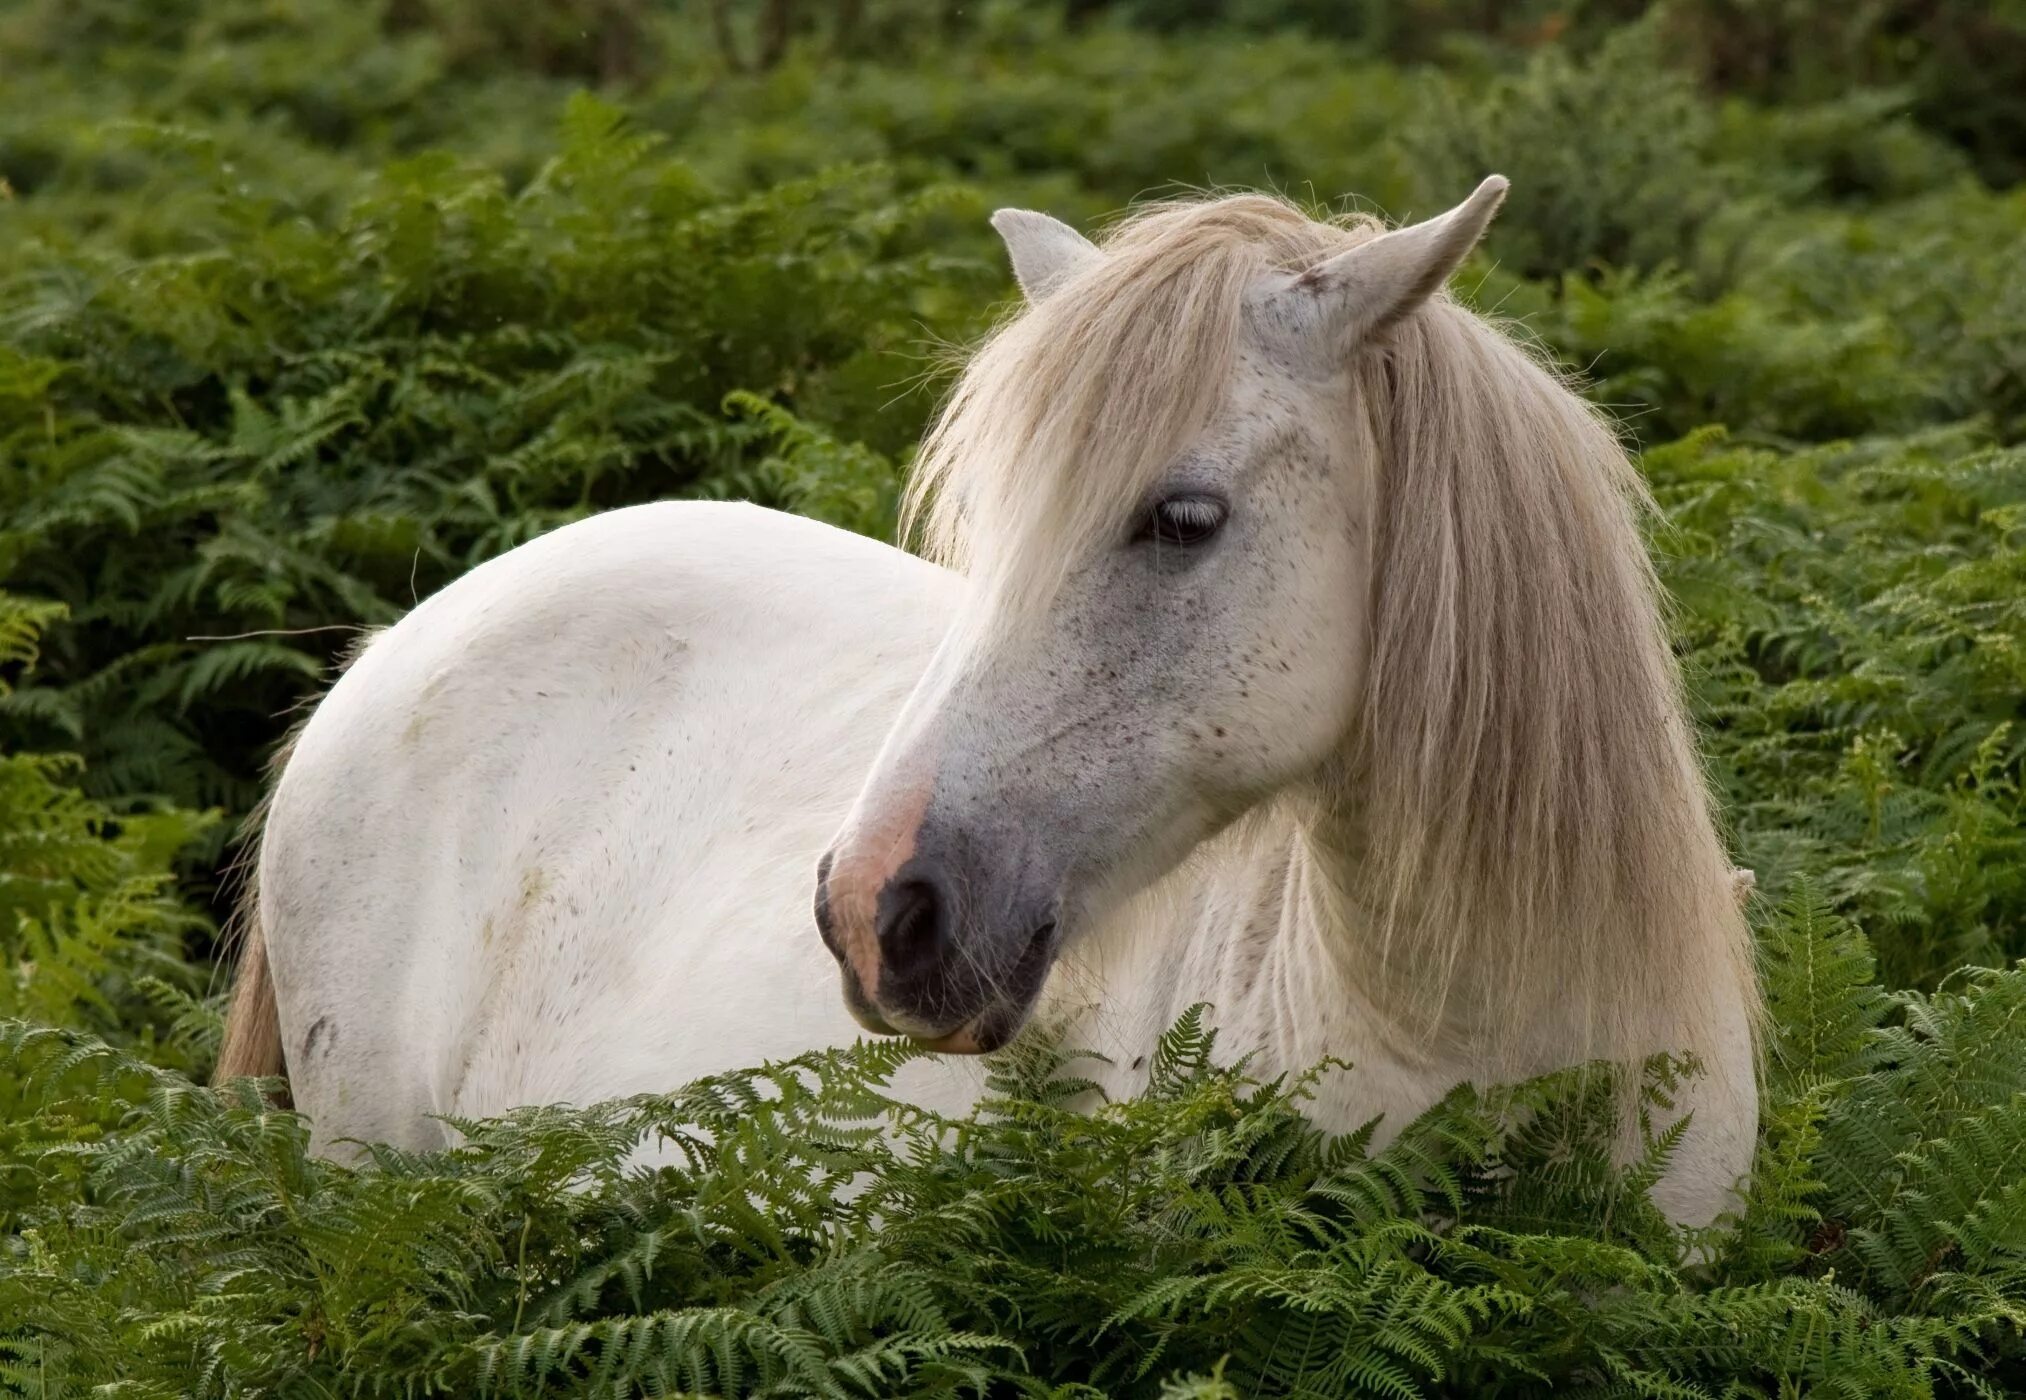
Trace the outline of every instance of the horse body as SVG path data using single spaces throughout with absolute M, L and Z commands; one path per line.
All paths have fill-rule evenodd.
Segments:
M 1319 1089 L 1317 1121 L 1343 1131 L 1383 1115 L 1382 1137 L 1463 1080 L 1509 1079 L 1587 1060 L 1689 1052 L 1704 1065 L 1673 1110 L 1694 1116 L 1656 1196 L 1678 1220 L 1710 1220 L 1749 1161 L 1755 1130 L 1754 991 L 1728 868 L 1710 822 L 1629 501 L 1638 490 L 1612 437 L 1551 375 L 1438 291 L 1498 203 L 1495 181 L 1450 216 L 1392 234 L 1315 224 L 1272 200 L 1237 198 L 1145 214 L 1102 250 L 1036 214 L 999 220 L 1033 307 L 978 356 L 923 453 L 930 539 L 951 569 L 813 523 L 745 506 L 642 506 L 570 525 L 473 571 L 372 642 L 317 710 L 285 764 L 264 829 L 252 954 L 220 1073 L 286 1070 L 324 1151 L 345 1139 L 437 1146 L 450 1117 L 638 1092 L 851 1039 L 860 1025 L 956 1052 L 991 1050 L 1037 1014 L 1110 1061 L 1095 1077 L 1113 1094 L 1138 1088 L 1157 1034 L 1194 1003 L 1266 1074 L 1348 1059 Z M 954 1113 L 980 1090 L 976 1059 L 948 1053 L 909 1064 L 897 1092 Z M 278 1023 L 272 1048 L 248 1050 L 262 1014 Z
M 531 1102 L 586 1101 L 850 1040 L 859 1033 L 837 997 L 835 969 L 810 930 L 807 879 L 949 615 L 957 582 L 934 565 L 822 525 L 743 506 L 686 504 L 620 510 L 556 532 L 477 569 L 374 640 L 326 698 L 291 753 L 270 805 L 259 869 L 259 920 L 276 986 L 291 1089 L 324 1144 L 343 1138 L 440 1145 L 432 1114 L 480 1115 Z

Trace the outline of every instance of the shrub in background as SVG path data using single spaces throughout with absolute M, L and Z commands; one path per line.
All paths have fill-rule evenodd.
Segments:
M 78 761 L 70 755 L 0 750 L 0 1017 L 75 1028 L 181 1071 L 201 1070 L 214 1051 L 213 1017 L 194 997 L 203 991 L 202 969 L 186 959 L 184 941 L 209 925 L 177 896 L 173 860 L 185 847 L 205 839 L 220 822 L 219 814 L 174 809 L 116 810 L 77 790 Z M 0 700 L 34 664 L 41 628 L 61 619 L 62 607 L 0 592 Z M 0 1075 L 0 1122 L 14 1124 L 23 1110 L 16 1079 Z M 0 1129 L 0 1151 L 19 1142 L 11 1129 Z
M 214 189 L 212 220 L 182 232 L 182 249 L 140 261 L 90 245 L 29 250 L 11 269 L 0 427 L 17 467 L 0 487 L 0 553 L 11 588 L 69 605 L 71 624 L 51 638 L 36 682 L 0 706 L 0 725 L 27 742 L 73 746 L 88 758 L 87 790 L 246 808 L 278 716 L 316 682 L 350 626 L 382 622 L 478 561 L 597 508 L 773 480 L 759 468 L 793 422 L 781 413 L 727 415 L 720 401 L 736 388 L 795 405 L 894 451 L 917 431 L 922 401 L 895 404 L 887 348 L 911 339 L 939 289 L 972 273 L 934 251 L 934 231 L 952 210 L 978 218 L 973 201 L 934 190 L 902 195 L 876 171 L 842 171 L 742 198 L 719 195 L 607 107 L 586 99 L 571 106 L 557 156 L 522 190 L 444 156 L 397 163 L 365 179 L 329 223 L 303 215 L 278 194 L 248 192 L 196 150 L 188 174 Z M 847 523 L 883 530 L 882 508 L 858 503 Z M 868 456 L 853 470 L 892 475 Z

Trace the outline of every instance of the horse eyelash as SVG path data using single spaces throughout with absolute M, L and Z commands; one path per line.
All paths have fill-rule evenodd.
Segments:
M 1189 524 L 1213 527 L 1221 522 L 1225 510 L 1219 503 L 1203 498 L 1180 498 L 1161 502 L 1154 508 L 1156 513 L 1168 511 Z

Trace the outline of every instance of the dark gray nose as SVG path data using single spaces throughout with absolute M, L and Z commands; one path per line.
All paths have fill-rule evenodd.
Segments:
M 999 1048 L 1019 1029 L 1041 988 L 1056 951 L 1056 896 L 1021 898 L 1004 887 L 1017 884 L 987 861 L 978 860 L 970 843 L 938 835 L 926 822 L 920 845 L 877 891 L 868 927 L 861 914 L 849 919 L 832 903 L 835 862 L 829 853 L 819 859 L 813 912 L 819 934 L 840 965 L 845 1004 L 859 1024 L 879 1034 L 905 1033 L 938 1050 L 968 1054 Z M 996 913 L 980 925 L 981 911 Z
M 953 946 L 957 912 L 946 875 L 925 862 L 909 862 L 882 891 L 877 906 L 876 929 L 882 964 L 881 987 L 916 988 L 946 976 Z

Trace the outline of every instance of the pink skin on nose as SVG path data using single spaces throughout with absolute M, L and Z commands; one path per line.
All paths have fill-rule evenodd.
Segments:
M 829 874 L 828 899 L 836 940 L 866 999 L 876 1000 L 881 961 L 876 928 L 878 896 L 902 865 L 912 857 L 931 792 L 928 783 L 885 803 L 885 811 L 852 833 L 835 858 Z
M 985 1048 L 975 1034 L 975 1020 L 940 1038 L 921 1042 L 928 1048 L 940 1053 L 972 1055 L 983 1053 Z

